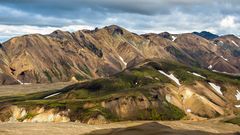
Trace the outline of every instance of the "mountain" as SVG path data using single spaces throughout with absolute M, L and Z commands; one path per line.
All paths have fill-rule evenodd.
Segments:
M 78 121 L 90 124 L 96 124 L 128 120 L 179 120 L 183 119 L 194 120 L 202 120 L 224 116 L 233 116 L 239 114 L 240 96 L 240 71 L 239 62 L 240 59 L 239 50 L 240 39 L 233 35 L 227 35 L 208 40 L 193 33 L 173 34 L 167 32 L 156 34 L 152 33 L 148 33 L 140 35 L 130 32 L 123 28 L 115 25 L 111 25 L 100 29 L 91 30 L 81 30 L 72 33 L 58 30 L 50 34 L 46 35 L 34 34 L 15 37 L 2 44 L 0 50 L 0 74 L 1 84 L 10 84 L 49 83 L 54 82 L 76 80 L 81 81 L 64 88 L 24 95 L 19 95 L 4 97 L 0 97 L 0 121 L 21 122 L 61 122 Z
M 78 121 L 90 124 L 96 124 L 127 120 L 178 120 L 182 119 L 201 120 L 236 114 L 240 112 L 238 105 L 240 104 L 239 99 L 240 77 L 218 73 L 196 67 L 187 66 L 178 62 L 173 62 L 157 59 L 149 59 L 109 77 L 101 78 L 71 85 L 59 90 L 41 92 L 22 96 L 13 96 L 0 98 L 1 107 L 0 108 L 0 121 L 10 121 L 14 122 L 18 121 L 29 122 L 57 122 Z
M 95 30 L 82 30 L 70 33 L 70 32 L 57 30 L 48 35 L 34 34 L 15 37 L 3 43 L 0 47 L 0 55 L 1 59 L 0 64 L 0 84 L 17 84 L 40 83 L 44 83 L 75 80 L 85 80 L 111 76 L 122 71 L 127 68 L 135 66 L 147 59 L 158 59 L 182 63 L 189 66 L 194 66 L 219 72 L 225 72 L 231 74 L 240 74 L 239 59 L 239 53 L 240 49 L 237 44 L 240 44 L 240 39 L 234 36 L 227 36 L 219 37 L 213 40 L 208 40 L 199 36 L 190 33 L 184 34 L 171 34 L 166 32 L 158 34 L 153 33 L 140 35 L 130 32 L 123 28 L 115 25 L 111 25 L 100 29 L 96 28 Z
M 218 35 L 205 31 L 201 31 L 203 32 L 198 33 L 200 32 L 193 32 L 193 34 L 195 34 L 209 40 L 210 40 L 220 37 Z

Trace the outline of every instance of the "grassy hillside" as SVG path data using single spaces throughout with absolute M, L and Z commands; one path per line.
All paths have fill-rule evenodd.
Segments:
M 159 72 L 159 70 L 165 71 L 168 74 L 173 73 L 180 81 L 181 85 L 187 86 L 190 85 L 194 85 L 197 81 L 205 84 L 209 81 L 226 84 L 226 83 L 240 86 L 240 78 L 213 72 L 206 70 L 193 67 L 187 67 L 178 63 L 149 61 L 126 70 L 107 78 L 101 78 L 71 85 L 59 90 L 35 93 L 24 96 L 6 97 L 1 97 L 0 102 L 3 104 L 11 104 L 26 108 L 30 110 L 37 106 L 48 108 L 54 108 L 58 110 L 71 110 L 69 116 L 72 121 L 79 120 L 86 123 L 91 118 L 95 118 L 101 115 L 109 121 L 132 120 L 178 120 L 183 118 L 186 116 L 185 111 L 169 102 L 166 98 L 165 95 L 173 90 L 178 91 L 178 85 L 169 78 Z M 188 72 L 194 72 L 202 75 L 207 78 L 205 79 L 194 75 Z M 182 98 L 180 95 L 176 95 L 176 99 L 180 100 Z M 27 116 L 31 117 L 35 115 L 29 113 Z M 48 95 L 57 94 L 53 96 Z
M 236 117 L 226 121 L 225 122 L 239 125 L 240 127 L 240 115 L 236 116 Z

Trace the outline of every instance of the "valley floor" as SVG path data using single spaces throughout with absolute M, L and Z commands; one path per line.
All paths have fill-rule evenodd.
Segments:
M 66 123 L 0 123 L 0 135 L 78 135 L 82 134 L 101 135 L 123 135 L 121 134 L 128 135 L 146 135 L 163 134 L 190 135 L 194 134 L 195 135 L 223 134 L 240 134 L 240 126 L 234 125 L 232 124 L 219 122 L 219 120 L 208 120 L 204 121 L 196 121 L 198 122 L 192 121 L 155 121 L 157 122 L 149 121 L 133 121 L 113 123 L 109 124 L 97 125 L 90 125 L 79 123 L 72 123 L 74 122 Z
M 0 97 L 7 96 L 17 96 L 29 94 L 39 92 L 47 91 L 52 90 L 61 89 L 65 87 L 74 83 L 75 82 L 56 82 L 58 83 L 42 84 L 36 84 L 20 85 L 4 85 L 0 86 Z

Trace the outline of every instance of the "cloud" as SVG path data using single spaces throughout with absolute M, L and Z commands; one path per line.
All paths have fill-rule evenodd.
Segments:
M 40 14 L 36 14 L 17 9 L 4 6 L 1 6 L 0 4 L 0 12 L 3 14 L 0 14 L 0 24 L 17 25 L 35 25 L 42 26 L 46 25 L 51 26 L 60 26 L 69 25 L 77 23 L 80 24 L 84 22 L 83 20 L 77 19 L 72 20 L 67 18 L 62 18 L 51 16 L 45 16 Z
M 83 10 L 87 10 L 98 11 L 102 13 L 111 11 L 113 13 L 117 13 L 121 12 L 128 13 L 134 13 L 147 15 L 158 14 L 166 14 L 171 12 L 171 10 L 179 8 L 180 9 L 188 9 L 183 12 L 196 11 L 195 9 L 202 11 L 207 8 L 212 11 L 217 11 L 225 13 L 229 12 L 230 13 L 238 13 L 239 9 L 235 5 L 240 4 L 240 0 L 216 0 L 218 1 L 210 0 L 146 0 L 89 0 L 0 0 L 0 4 L 9 6 L 23 10 L 43 14 L 64 16 L 71 15 L 68 17 L 72 17 L 71 14 L 78 17 L 82 15 L 77 15 L 78 10 L 79 11 L 83 12 Z
M 0 0 L 0 25 L 9 28 L 14 27 L 19 29 L 18 31 L 11 30 L 7 33 L 0 31 L 0 37 L 11 37 L 15 35 L 27 34 L 32 32 L 37 33 L 48 33 L 56 29 L 64 29 L 64 27 L 69 27 L 65 30 L 71 29 L 73 31 L 80 29 L 78 26 L 86 26 L 91 28 L 96 27 L 101 27 L 113 24 L 119 25 L 134 32 L 139 33 L 153 32 L 158 33 L 165 31 L 168 31 L 172 33 L 177 33 L 197 31 L 207 30 L 219 34 L 226 34 L 230 33 L 239 34 L 240 6 L 240 0 L 216 0 L 218 1 L 210 0 Z M 24 30 L 19 28 L 24 26 Z
M 61 27 L 60 27 L 43 26 L 43 27 L 38 26 L 20 25 L 14 26 L 16 25 L 0 25 L 0 32 L 1 30 L 0 37 L 0 42 L 3 42 L 13 37 L 18 36 L 24 35 L 27 34 L 33 34 L 37 33 L 42 34 L 49 34 L 54 31 L 57 30 L 69 31 L 72 32 L 76 30 L 87 29 L 93 29 L 93 27 L 84 25 L 72 25 Z
M 235 20 L 237 19 L 233 16 L 228 16 L 224 18 L 223 18 L 220 23 L 220 26 L 223 27 L 228 28 L 232 28 L 236 26 Z

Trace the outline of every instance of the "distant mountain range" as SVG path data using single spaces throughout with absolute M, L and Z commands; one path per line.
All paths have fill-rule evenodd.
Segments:
M 240 74 L 240 39 L 233 35 L 219 36 L 206 32 L 197 33 L 171 34 L 166 32 L 158 34 L 146 34 L 140 35 L 130 32 L 123 28 L 115 25 L 111 25 L 100 29 L 96 28 L 95 30 L 82 30 L 71 33 L 69 32 L 57 30 L 48 35 L 34 34 L 15 37 L 5 42 L 0 45 L 0 84 L 13 84 L 36 83 L 56 82 L 60 81 L 79 80 L 83 80 L 102 77 L 106 77 L 120 72 L 127 68 L 132 67 L 147 59 L 157 59 L 183 63 L 185 65 L 198 67 L 211 70 L 217 72 L 223 72 L 231 74 Z
M 193 32 L 193 34 L 195 34 L 209 40 L 212 40 L 219 37 L 218 35 L 205 31 L 201 31 L 203 32 L 198 33 L 200 32 Z

